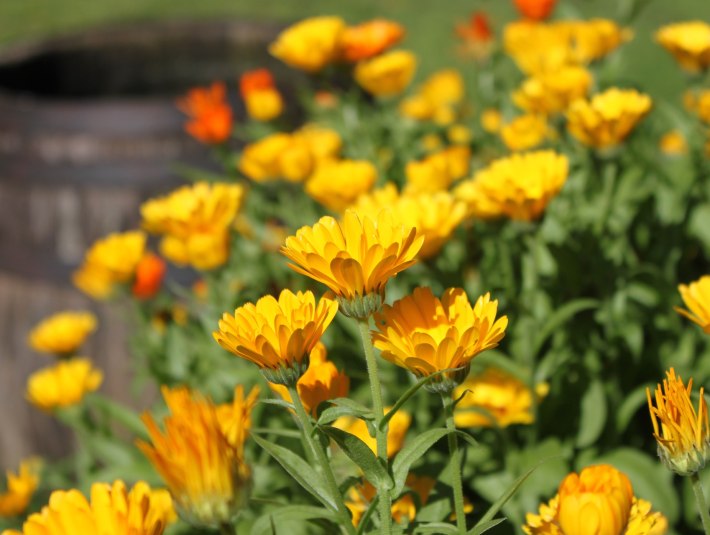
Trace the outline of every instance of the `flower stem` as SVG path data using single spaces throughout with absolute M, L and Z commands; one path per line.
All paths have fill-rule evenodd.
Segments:
M 314 439 L 314 431 L 309 414 L 306 411 L 299 396 L 295 386 L 288 387 L 297 417 L 301 424 L 307 445 L 316 455 L 317 460 L 325 477 L 326 483 L 336 506 L 336 512 L 339 518 L 341 526 L 344 532 L 350 535 L 355 535 L 355 530 L 350 515 L 345 505 L 329 461 L 327 455 L 320 442 Z
M 710 514 L 702 486 L 697 472 L 690 476 L 700 515 L 705 534 L 710 535 Z
M 369 318 L 358 319 L 358 325 L 362 340 L 367 366 L 373 404 L 373 411 L 375 415 L 375 429 L 378 457 L 385 468 L 388 469 L 387 441 L 388 425 L 384 425 L 384 429 L 380 429 L 380 421 L 384 415 L 384 411 L 377 365 L 369 330 Z M 387 490 L 378 490 L 379 498 L 380 533 L 389 535 L 391 531 L 391 497 Z
M 453 400 L 450 394 L 442 394 L 442 400 L 446 417 L 446 427 L 448 431 L 448 442 L 451 459 L 451 484 L 453 489 L 454 501 L 454 509 L 456 516 L 456 520 L 458 533 L 464 535 L 466 532 L 466 520 L 465 516 L 461 472 L 461 460 L 454 419 L 454 413 Z

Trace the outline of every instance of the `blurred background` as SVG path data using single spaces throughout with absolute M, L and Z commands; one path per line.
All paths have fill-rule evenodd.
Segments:
M 181 182 L 177 164 L 204 167 L 210 165 L 205 150 L 182 132 L 183 118 L 174 106 L 175 98 L 190 87 L 224 79 L 231 87 L 238 120 L 244 115 L 236 99 L 236 80 L 243 71 L 260 66 L 271 68 L 283 93 L 293 92 L 304 79 L 267 55 L 266 47 L 284 25 L 311 15 L 339 14 L 351 24 L 379 16 L 397 20 L 409 30 L 403 45 L 419 56 L 418 80 L 443 66 L 457 67 L 465 77 L 477 66 L 456 54 L 455 24 L 466 22 L 474 11 L 485 11 L 498 37 L 504 24 L 515 17 L 510 0 L 381 0 L 333 1 L 188 0 L 1 0 L 0 5 L 0 331 L 0 422 L 0 467 L 15 466 L 20 458 L 32 453 L 57 458 L 71 447 L 69 436 L 57 422 L 33 408 L 23 399 L 27 375 L 50 362 L 26 347 L 28 330 L 43 318 L 59 310 L 90 308 L 100 316 L 100 327 L 87 346 L 87 353 L 105 373 L 104 393 L 141 408 L 154 394 L 130 387 L 131 361 L 126 339 L 126 311 L 115 305 L 107 306 L 92 303 L 71 286 L 70 277 L 87 247 L 100 236 L 136 226 L 140 202 L 154 193 L 165 192 Z M 653 43 L 653 33 L 660 24 L 696 18 L 710 21 L 710 0 L 560 0 L 556 16 L 572 18 L 604 17 L 626 22 L 634 16 L 635 37 L 613 61 L 619 85 L 642 87 L 658 101 L 680 99 L 683 78 L 665 74 L 677 71 L 671 56 Z

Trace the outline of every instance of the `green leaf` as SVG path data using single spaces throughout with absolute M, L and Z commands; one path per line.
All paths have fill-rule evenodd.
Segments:
M 329 424 L 343 416 L 353 416 L 367 421 L 374 419 L 374 414 L 368 408 L 364 411 L 354 408 L 351 406 L 342 405 L 338 406 L 329 407 L 322 412 L 319 417 L 317 423 L 320 425 L 324 425 Z
M 594 443 L 602 432 L 606 421 L 607 413 L 607 403 L 605 390 L 601 381 L 595 380 L 589 386 L 582 399 L 579 422 L 579 429 L 576 440 L 577 447 L 584 448 Z
M 434 523 L 423 524 L 416 527 L 413 534 L 445 534 L 443 535 L 452 534 L 457 534 L 458 532 L 457 528 L 451 524 L 440 522 L 432 522 Z
M 392 464 L 392 475 L 394 479 L 394 486 L 389 494 L 395 499 L 401 492 L 404 487 L 406 479 L 412 464 L 428 451 L 437 441 L 448 434 L 448 430 L 443 428 L 437 428 L 428 430 L 420 434 L 413 440 L 407 443 L 403 449 L 396 456 Z
M 252 438 L 265 450 L 305 489 L 325 505 L 333 510 L 336 510 L 334 499 L 330 494 L 320 473 L 314 470 L 314 468 L 298 455 L 288 449 L 273 443 L 257 435 L 252 435 Z
M 542 348 L 548 338 L 561 326 L 577 314 L 583 311 L 595 308 L 599 305 L 599 301 L 595 299 L 585 298 L 571 301 L 560 307 L 551 315 L 538 333 L 533 342 L 533 355 L 537 355 Z
M 274 532 L 272 530 L 272 525 L 281 524 L 291 521 L 301 521 L 315 519 L 323 519 L 336 522 L 335 516 L 332 512 L 325 509 L 313 506 L 303 505 L 293 505 L 289 506 L 283 506 L 267 513 L 257 519 L 251 528 L 250 535 L 269 535 Z
M 480 535 L 491 529 L 506 520 L 506 518 L 498 518 L 483 523 L 479 522 L 476 526 L 467 532 L 467 535 Z
M 626 398 L 616 412 L 616 417 L 615 419 L 616 427 L 619 432 L 623 432 L 628 426 L 630 421 L 641 406 L 646 404 L 647 401 L 646 392 L 647 385 L 641 385 L 632 391 Z
M 270 398 L 259 399 L 257 403 L 280 406 L 290 410 L 295 410 L 293 404 L 282 399 Z
M 319 429 L 335 441 L 349 458 L 363 471 L 365 478 L 373 484 L 379 491 L 387 491 L 393 487 L 393 482 L 391 477 L 367 444 L 356 436 L 340 429 L 329 426 L 319 426 Z

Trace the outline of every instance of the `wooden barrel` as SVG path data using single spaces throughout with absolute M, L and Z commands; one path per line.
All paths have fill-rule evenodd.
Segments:
M 98 314 L 101 325 L 84 350 L 104 370 L 106 379 L 101 391 L 118 400 L 138 406 L 145 402 L 134 398 L 130 388 L 131 360 L 127 350 L 125 320 L 116 307 L 92 303 L 71 286 L 70 277 L 90 243 L 111 232 L 134 228 L 138 223 L 140 203 L 152 194 L 167 191 L 182 182 L 175 169 L 176 163 L 204 167 L 209 166 L 208 150 L 183 133 L 184 118 L 175 107 L 175 98 L 191 87 L 223 79 L 232 90 L 233 101 L 238 74 L 250 68 L 265 66 L 275 69 L 277 80 L 287 74 L 267 53 L 266 48 L 280 28 L 274 25 L 223 21 L 187 22 L 173 21 L 120 27 L 102 28 L 71 36 L 0 50 L 0 292 L 0 421 L 5 422 L 0 438 L 0 468 L 14 466 L 23 455 L 38 454 L 53 458 L 69 451 L 68 434 L 50 417 L 29 406 L 23 395 L 28 374 L 50 363 L 47 358 L 33 353 L 26 345 L 27 332 L 41 319 L 62 309 L 91 308 Z M 237 105 L 237 120 L 244 113 Z

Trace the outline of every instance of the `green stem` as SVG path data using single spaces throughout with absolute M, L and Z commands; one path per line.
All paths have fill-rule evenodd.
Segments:
M 309 415 L 306 411 L 299 396 L 295 386 L 289 386 L 288 389 L 291 396 L 297 417 L 300 422 L 304 432 L 304 437 L 308 446 L 315 454 L 318 462 L 325 477 L 328 488 L 336 506 L 336 512 L 340 520 L 341 526 L 345 533 L 352 535 L 356 533 L 348 510 L 344 503 L 343 498 L 338 486 L 327 455 L 320 442 L 314 440 L 314 429 Z
M 710 514 L 702 486 L 697 472 L 690 476 L 700 515 L 705 534 L 710 535 Z
M 442 400 L 444 407 L 446 418 L 446 427 L 448 431 L 448 442 L 451 459 L 451 483 L 453 490 L 457 529 L 459 534 L 465 535 L 466 531 L 466 523 L 461 473 L 461 458 L 457 440 L 456 427 L 454 421 L 454 413 L 453 400 L 450 394 L 442 394 Z
M 376 417 L 375 426 L 377 449 L 377 455 L 384 467 L 388 470 L 387 439 L 389 425 L 380 430 L 380 422 L 384 415 L 384 410 L 376 358 L 375 357 L 369 329 L 369 318 L 357 319 L 366 360 L 373 404 L 373 411 Z M 380 522 L 380 533 L 389 535 L 392 529 L 391 506 L 391 497 L 387 491 L 382 491 L 378 489 Z

